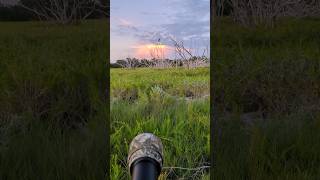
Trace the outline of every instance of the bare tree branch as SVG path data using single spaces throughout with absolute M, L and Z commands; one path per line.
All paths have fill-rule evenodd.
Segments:
M 44 19 L 47 20 L 52 20 L 62 24 L 67 24 L 75 22 L 84 20 L 90 17 L 95 13 L 98 13 L 102 15 L 107 16 L 108 14 L 106 8 L 108 7 L 101 2 L 102 1 L 96 0 L 21 0 L 19 3 L 20 6 L 33 13 L 38 16 L 40 20 Z

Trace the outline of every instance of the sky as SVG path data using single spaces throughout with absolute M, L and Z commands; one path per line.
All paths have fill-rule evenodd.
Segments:
M 179 58 L 179 54 L 175 53 L 172 38 L 179 42 L 183 42 L 184 46 L 190 50 L 193 55 L 204 55 L 209 56 L 210 34 L 210 0 L 111 0 L 110 15 L 111 22 L 110 33 L 111 31 L 110 42 L 110 48 L 111 62 L 114 62 L 119 59 L 124 59 L 128 57 L 133 58 L 145 58 L 150 59 L 156 54 L 151 52 L 161 52 L 163 57 L 172 59 Z

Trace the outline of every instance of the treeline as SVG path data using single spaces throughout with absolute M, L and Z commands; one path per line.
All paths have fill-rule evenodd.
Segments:
M 230 16 L 236 22 L 243 25 L 248 26 L 256 26 L 261 25 L 266 26 L 273 27 L 278 20 L 283 17 L 295 17 L 299 18 L 304 17 L 320 17 L 320 1 L 316 0 L 211 0 L 211 6 L 213 14 L 213 20 L 214 22 L 218 20 L 218 17 L 226 16 Z
M 114 63 L 110 63 L 110 67 L 113 68 L 132 68 L 153 67 L 163 67 L 161 68 L 170 67 L 189 67 L 187 68 L 194 67 L 201 67 L 209 65 L 209 58 L 204 56 L 194 56 L 194 57 L 184 60 L 186 59 L 174 59 L 176 60 L 168 59 L 161 59 L 161 60 L 153 58 L 154 59 L 145 59 L 129 58 L 118 60 Z
M 109 16 L 109 6 L 107 2 L 103 0 L 40 0 L 21 0 L 17 2 L 19 3 L 8 5 L 10 4 L 4 4 L 0 2 L 0 21 L 26 21 L 35 20 L 54 21 L 61 24 L 66 24 L 76 22 L 80 20 L 89 19 L 95 19 Z

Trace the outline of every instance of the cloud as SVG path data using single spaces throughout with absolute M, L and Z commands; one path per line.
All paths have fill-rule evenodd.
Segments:
M 178 37 L 195 36 L 200 35 L 204 33 L 208 32 L 208 28 L 206 28 L 210 25 L 206 22 L 192 21 L 194 22 L 187 21 L 183 21 L 173 24 L 166 24 L 162 26 L 165 31 L 166 29 L 167 33 L 168 33 Z
M 169 8 L 168 10 L 164 9 L 160 11 L 152 11 L 144 10 L 139 12 L 144 15 L 155 16 L 160 15 L 173 20 L 171 23 L 156 23 L 151 27 L 149 24 L 145 26 L 138 26 L 126 19 L 122 18 L 114 18 L 117 19 L 116 28 L 113 30 L 120 35 L 128 34 L 126 35 L 132 35 L 137 38 L 141 41 L 148 42 L 152 42 L 161 39 L 163 43 L 171 43 L 169 36 L 173 36 L 179 39 L 187 41 L 191 37 L 194 39 L 198 38 L 202 40 L 209 40 L 210 36 L 204 36 L 204 34 L 209 34 L 210 30 L 210 0 L 172 0 L 168 1 L 168 0 L 164 3 Z
M 121 18 L 117 18 L 118 20 L 118 25 L 125 26 L 132 26 L 133 24 L 133 23 L 125 19 Z
M 207 16 L 209 13 L 210 15 L 210 1 L 208 0 L 171 0 L 173 1 L 168 1 L 169 8 L 175 12 L 172 17 L 174 19 L 178 21 L 197 21 L 201 18 Z
M 169 14 L 165 12 L 154 12 L 144 11 L 139 12 L 143 15 L 147 15 L 156 16 L 154 15 L 161 16 L 168 16 Z
M 121 36 L 122 35 L 126 35 L 134 33 L 139 31 L 138 27 L 132 22 L 128 20 L 123 18 L 113 17 L 111 22 L 113 25 L 112 24 L 111 29 L 112 33 L 116 33 L 116 34 Z
M 167 0 L 157 1 L 154 6 L 149 0 L 140 0 L 132 4 L 132 1 L 125 0 L 125 5 L 118 4 L 118 6 L 122 8 L 115 11 L 113 16 L 111 14 L 111 32 L 124 39 L 130 37 L 136 40 L 136 44 L 152 44 L 157 43 L 159 39 L 161 43 L 168 46 L 173 45 L 173 41 L 169 37 L 173 37 L 179 41 L 183 41 L 184 45 L 188 48 L 201 49 L 199 52 L 210 45 L 210 0 Z M 136 52 L 137 52 L 135 48 L 127 47 Z M 141 50 L 144 48 L 138 48 L 142 52 L 146 52 Z M 117 18 L 119 17 L 126 17 L 124 18 Z M 138 4 L 139 1 L 142 4 Z M 143 53 L 137 53 L 140 55 Z
M 138 31 L 138 28 L 131 22 L 125 19 L 121 18 L 119 18 L 119 20 L 118 27 L 124 29 L 128 29 L 136 31 Z
M 171 23 L 166 23 L 158 24 L 154 26 L 157 30 L 152 31 L 148 30 L 140 31 L 135 33 L 136 37 L 143 41 L 154 41 L 160 38 L 163 43 L 167 44 L 172 42 L 169 37 L 170 36 L 176 37 L 177 39 L 185 41 L 186 45 L 191 40 L 197 40 L 202 42 L 209 43 L 210 37 L 210 0 L 171 0 L 165 2 L 169 8 L 166 13 L 165 11 L 163 14 L 168 14 L 166 18 L 171 19 Z M 158 14 L 161 12 L 153 12 Z M 151 15 L 153 13 L 147 13 Z

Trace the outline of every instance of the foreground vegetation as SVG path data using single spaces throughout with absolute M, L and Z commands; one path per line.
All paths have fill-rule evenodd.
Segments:
M 214 110 L 215 122 L 213 151 L 215 164 L 214 163 L 213 175 L 215 179 L 309 179 L 317 179 L 320 175 L 320 87 L 320 20 L 311 18 L 301 19 L 283 19 L 272 29 L 267 29 L 260 27 L 249 29 L 236 25 L 229 18 L 223 18 L 214 28 L 212 48 L 213 53 L 212 71 L 214 98 Z
M 106 122 L 109 107 L 105 101 L 105 85 L 106 80 L 105 61 L 108 47 L 108 35 L 105 31 L 105 22 L 89 22 L 80 26 L 57 26 L 39 23 L 0 23 L 0 179 L 104 179 L 108 160 Z M 214 114 L 216 118 L 213 149 L 214 157 L 213 177 L 219 179 L 317 179 L 320 175 L 320 115 L 319 111 L 320 81 L 320 35 L 320 21 L 316 19 L 292 20 L 281 22 L 273 30 L 261 28 L 248 29 L 235 25 L 225 18 L 214 30 L 212 45 L 213 52 L 212 73 L 214 95 Z M 210 160 L 209 149 L 209 68 L 191 69 L 179 69 L 135 69 L 131 70 L 113 69 L 111 73 L 111 143 L 112 147 L 111 162 L 111 176 L 114 180 L 127 178 L 126 159 L 129 142 L 137 134 L 145 131 L 152 132 L 161 137 L 165 147 L 165 167 L 175 166 L 191 168 L 208 165 Z M 208 169 L 193 171 L 166 168 L 162 174 L 161 178 L 208 178 Z
M 160 137 L 164 145 L 164 169 L 161 175 L 161 179 L 176 179 L 180 178 L 193 179 L 209 179 L 209 168 L 203 168 L 196 170 L 190 170 L 172 169 L 169 167 L 179 167 L 192 168 L 206 166 L 210 165 L 210 129 L 209 112 L 210 108 L 209 93 L 209 68 L 200 68 L 187 70 L 183 68 L 175 69 L 176 68 L 164 69 L 140 68 L 138 69 L 111 69 L 111 143 L 112 147 L 111 160 L 111 179 L 128 179 L 128 170 L 126 166 L 126 160 L 130 141 L 138 134 L 144 132 L 150 132 L 155 134 Z
M 108 109 L 106 98 L 105 82 L 107 82 L 106 60 L 109 38 L 106 32 L 107 27 L 105 21 L 91 21 L 81 25 L 73 26 L 58 26 L 48 23 L 28 22 L 22 23 L 0 23 L 0 137 L 0 179 L 104 179 L 106 174 L 108 157 L 107 125 Z

